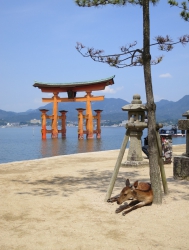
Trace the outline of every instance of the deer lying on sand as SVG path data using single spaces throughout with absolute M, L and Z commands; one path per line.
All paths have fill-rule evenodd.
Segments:
M 122 212 L 123 210 L 128 209 L 121 214 L 124 215 L 125 215 L 133 210 L 134 210 L 143 206 L 149 205 L 152 204 L 153 200 L 153 192 L 150 183 L 144 182 L 135 181 L 133 185 L 131 187 L 130 182 L 128 178 L 126 181 L 126 187 L 123 188 L 120 194 L 111 198 L 106 201 L 109 202 L 118 202 L 116 203 L 120 205 L 124 202 L 128 200 L 134 200 L 127 204 L 127 203 L 119 207 L 115 212 L 118 213 Z

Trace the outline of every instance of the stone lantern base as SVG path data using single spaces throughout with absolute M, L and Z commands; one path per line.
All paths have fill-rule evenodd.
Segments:
M 124 167 L 149 167 L 149 160 L 145 159 L 142 161 L 128 161 L 122 162 L 121 166 Z
M 183 179 L 188 180 L 189 180 L 189 157 L 183 156 L 175 156 L 174 158 L 173 169 L 173 173 L 174 179 L 183 180 Z

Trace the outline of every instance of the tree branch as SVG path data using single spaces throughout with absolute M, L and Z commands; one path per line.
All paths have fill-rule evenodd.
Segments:
M 143 66 L 143 49 L 133 48 L 137 45 L 136 41 L 126 46 L 122 46 L 120 49 L 121 53 L 112 54 L 104 55 L 104 51 L 102 50 L 91 48 L 86 48 L 85 46 L 78 42 L 76 48 L 77 50 L 82 56 L 87 57 L 91 57 L 91 59 L 97 62 L 106 63 L 113 67 L 120 68 L 136 66 Z M 181 37 L 176 41 L 174 42 L 168 35 L 164 37 L 163 36 L 159 36 L 155 37 L 155 43 L 149 45 L 152 46 L 158 46 L 159 50 L 168 52 L 172 50 L 174 46 L 175 45 L 181 43 L 182 45 L 186 45 L 189 41 L 189 35 L 185 35 Z M 164 56 L 160 56 L 155 59 L 151 59 L 151 65 L 155 65 L 161 62 Z
M 128 3 L 132 4 L 141 5 L 142 7 L 143 1 L 144 0 L 75 0 L 75 3 L 80 7 L 89 7 L 103 5 L 109 4 L 116 5 L 126 5 Z M 151 3 L 155 5 L 155 4 L 160 1 L 158 0 L 150 0 Z

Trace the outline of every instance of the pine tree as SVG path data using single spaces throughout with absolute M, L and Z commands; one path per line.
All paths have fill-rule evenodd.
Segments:
M 88 48 L 86 53 L 81 52 L 86 48 L 81 43 L 77 43 L 76 49 L 85 57 L 91 57 L 95 61 L 106 63 L 110 65 L 115 67 L 120 68 L 131 66 L 143 66 L 145 86 L 146 93 L 148 121 L 148 131 L 149 153 L 150 177 L 151 182 L 154 195 L 154 199 L 153 203 L 158 204 L 162 204 L 162 194 L 161 187 L 160 172 L 158 162 L 158 152 L 156 140 L 156 106 L 154 100 L 152 81 L 151 74 L 151 65 L 161 62 L 162 58 L 161 56 L 155 60 L 151 60 L 150 47 L 158 44 L 159 49 L 164 51 L 168 51 L 172 50 L 174 44 L 179 43 L 185 44 L 185 43 L 189 42 L 189 35 L 186 35 L 178 39 L 178 41 L 174 42 L 168 36 L 164 37 L 160 36 L 156 37 L 156 41 L 154 44 L 150 44 L 150 12 L 149 8 L 150 2 L 154 5 L 160 0 L 75 0 L 76 4 L 81 7 L 88 7 L 111 4 L 114 5 L 120 5 L 133 4 L 142 6 L 143 16 L 143 49 L 134 49 L 137 43 L 135 42 L 131 44 L 126 47 L 121 47 L 121 52 L 117 54 L 109 55 L 103 55 L 103 50 L 96 50 L 93 48 Z

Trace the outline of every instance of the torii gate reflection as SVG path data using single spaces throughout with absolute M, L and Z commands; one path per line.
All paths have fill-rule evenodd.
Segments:
M 103 101 L 105 96 L 92 96 L 92 91 L 104 90 L 106 86 L 114 84 L 114 79 L 113 81 L 114 76 L 108 78 L 95 81 L 86 82 L 66 83 L 49 83 L 35 82 L 33 86 L 39 88 L 43 92 L 50 93 L 54 94 L 52 98 L 42 98 L 42 102 L 53 102 L 53 112 L 50 116 L 46 114 L 48 110 L 43 109 L 41 110 L 42 114 L 42 139 L 46 139 L 46 133 L 51 133 L 52 138 L 58 138 L 58 133 L 62 133 L 62 137 L 66 137 L 66 110 L 61 110 L 61 116 L 58 116 L 58 102 L 86 102 L 86 114 L 84 115 L 83 113 L 85 109 L 78 108 L 78 138 L 83 140 L 83 134 L 86 134 L 86 139 L 92 139 L 94 134 L 96 134 L 97 138 L 101 138 L 100 118 L 100 114 L 102 110 L 95 110 L 97 116 L 93 116 L 91 106 L 91 101 Z M 52 119 L 51 130 L 46 130 L 46 119 Z M 61 98 L 58 96 L 60 92 L 67 92 L 69 98 Z M 83 97 L 76 97 L 76 92 L 86 92 L 86 95 Z M 62 119 L 62 126 L 61 130 L 58 130 L 58 124 L 57 126 L 58 119 Z M 96 130 L 93 129 L 93 119 L 97 119 L 97 126 Z M 87 120 L 86 121 L 86 130 L 83 129 L 83 119 Z

